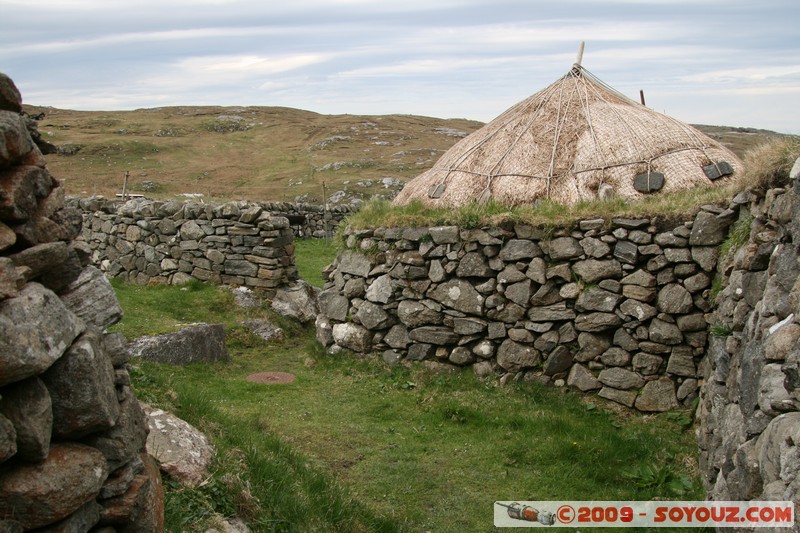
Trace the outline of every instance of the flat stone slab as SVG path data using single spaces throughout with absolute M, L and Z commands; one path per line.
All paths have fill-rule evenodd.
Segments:
M 201 362 L 229 361 L 230 357 L 225 344 L 225 333 L 223 324 L 196 324 L 176 332 L 150 337 L 142 337 L 132 342 L 129 349 L 131 354 L 153 362 L 180 365 Z

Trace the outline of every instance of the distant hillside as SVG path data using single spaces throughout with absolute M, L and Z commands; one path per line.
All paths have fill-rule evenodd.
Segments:
M 202 195 L 206 200 L 243 199 L 258 201 L 295 201 L 298 197 L 319 203 L 325 193 L 330 200 L 349 201 L 353 198 L 367 199 L 376 194 L 391 196 L 407 181 L 432 166 L 441 155 L 457 141 L 484 124 L 476 121 L 404 115 L 361 116 L 353 115 L 324 115 L 290 108 L 270 107 L 167 107 L 129 111 L 91 112 L 24 106 L 29 115 L 45 114 L 38 124 L 43 138 L 59 147 L 59 153 L 46 156 L 51 173 L 64 182 L 68 194 L 112 196 L 121 191 L 125 173 L 129 172 L 128 191 L 153 197 L 173 198 L 177 195 Z M 762 130 L 709 126 L 698 127 L 740 154 L 777 133 Z

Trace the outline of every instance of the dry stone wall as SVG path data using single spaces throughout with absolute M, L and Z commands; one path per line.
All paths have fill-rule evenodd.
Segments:
M 259 204 L 275 216 L 286 217 L 289 222 L 295 238 L 332 238 L 335 234 L 340 223 L 348 216 L 357 211 L 357 207 L 346 205 L 329 205 L 327 209 L 321 205 L 305 203 L 273 202 L 267 202 Z
M 435 360 L 461 366 L 471 365 L 478 374 L 500 373 L 504 379 L 525 379 L 570 386 L 646 412 L 664 411 L 690 404 L 698 392 L 698 366 L 704 354 L 707 338 L 708 297 L 720 246 L 736 213 L 730 209 L 706 205 L 693 219 L 682 222 L 648 219 L 580 220 L 572 228 L 555 230 L 520 224 L 480 229 L 460 229 L 456 226 L 400 229 L 347 230 L 347 251 L 340 255 L 319 298 L 321 313 L 317 321 L 318 340 L 334 351 L 343 348 L 358 352 L 382 352 L 385 360 Z
M 218 283 L 266 289 L 281 287 L 297 279 L 297 272 L 294 262 L 293 234 L 287 217 L 275 216 L 261 205 L 244 202 L 216 204 L 138 199 L 119 204 L 100 198 L 71 198 L 68 203 L 83 215 L 83 229 L 81 237 L 91 250 L 91 261 L 107 274 L 141 284 L 164 283 L 181 284 L 193 279 Z
M 698 415 L 700 421 L 699 440 L 701 466 L 709 496 L 716 500 L 776 500 L 800 502 L 800 285 L 798 259 L 800 238 L 800 159 L 790 175 L 791 183 L 785 188 L 773 188 L 765 193 L 741 193 L 734 201 L 739 207 L 739 224 L 750 236 L 742 246 L 721 260 L 720 269 L 725 287 L 716 299 L 712 331 L 703 370 L 704 383 Z
M 90 251 L 84 243 L 75 240 L 81 228 L 81 214 L 64 206 L 63 188 L 46 170 L 44 158 L 36 143 L 35 123 L 21 115 L 21 98 L 11 79 L 0 73 L 0 531 L 86 531 L 98 527 L 106 531 L 159 531 L 163 529 L 163 493 L 158 468 L 145 451 L 146 425 L 143 412 L 130 386 L 127 345 L 121 335 L 104 333 L 105 328 L 119 320 L 123 315 L 110 284 L 100 271 L 90 265 Z

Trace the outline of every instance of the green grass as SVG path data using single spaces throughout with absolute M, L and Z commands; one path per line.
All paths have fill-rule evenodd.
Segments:
M 492 201 L 482 204 L 473 202 L 457 208 L 427 207 L 417 200 L 403 206 L 395 206 L 385 200 L 372 200 L 347 219 L 345 224 L 357 229 L 383 227 L 417 227 L 447 225 L 455 225 L 466 229 L 484 226 L 496 226 L 508 223 L 519 223 L 537 226 L 548 226 L 569 227 L 578 220 L 590 218 L 645 217 L 677 218 L 698 211 L 700 206 L 706 204 L 727 205 L 735 192 L 731 187 L 699 187 L 687 191 L 646 197 L 635 202 L 628 202 L 620 198 L 582 202 L 572 205 L 563 205 L 547 200 L 540 201 L 535 205 L 509 207 Z
M 134 361 L 133 381 L 138 397 L 172 411 L 209 434 L 219 453 L 207 483 L 198 489 L 185 489 L 167 481 L 167 531 L 202 531 L 212 523 L 214 514 L 241 516 L 257 531 L 492 531 L 492 505 L 495 500 L 639 500 L 657 498 L 703 499 L 696 477 L 696 447 L 692 433 L 666 416 L 632 416 L 594 398 L 529 383 L 512 383 L 505 387 L 477 379 L 471 371 L 437 371 L 422 364 L 389 368 L 378 359 L 326 355 L 313 340 L 313 330 L 296 328 L 282 342 L 269 343 L 243 333 L 236 320 L 268 312 L 260 308 L 244 314 L 231 305 L 229 291 L 200 284 L 182 287 L 143 287 L 114 283 L 126 316 L 116 328 L 130 337 L 172 329 L 175 321 L 193 320 L 208 315 L 229 325 L 228 344 L 232 362 L 177 367 Z M 250 372 L 289 371 L 298 377 L 293 384 L 265 385 L 245 381 Z
M 298 271 L 301 278 L 310 284 L 317 287 L 321 287 L 325 284 L 322 275 L 322 270 L 334 260 L 336 253 L 336 246 L 333 240 L 319 239 L 299 239 L 294 242 L 296 249 L 295 253 Z

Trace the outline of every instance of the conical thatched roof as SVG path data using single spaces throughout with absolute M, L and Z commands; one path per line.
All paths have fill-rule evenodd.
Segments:
M 689 125 L 654 111 L 612 89 L 576 63 L 567 74 L 548 87 L 517 104 L 455 145 L 443 155 L 434 167 L 410 181 L 394 200 L 395 204 L 405 204 L 417 198 L 432 206 L 458 206 L 474 200 L 483 201 L 490 199 L 509 205 L 530 204 L 543 197 L 567 204 L 603 197 L 609 192 L 630 199 L 640 198 L 646 194 L 683 190 L 697 186 L 724 183 L 741 168 L 742 162 L 730 151 Z

